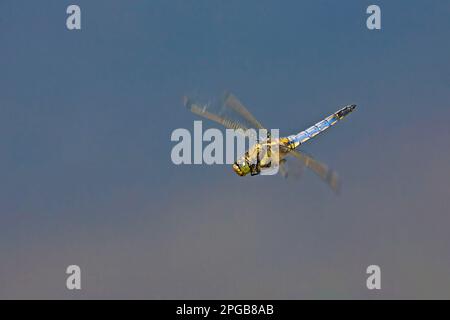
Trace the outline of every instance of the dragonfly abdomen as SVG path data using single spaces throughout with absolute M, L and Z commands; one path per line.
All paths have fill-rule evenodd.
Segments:
M 295 148 L 302 144 L 311 139 L 320 133 L 326 130 L 348 115 L 350 113 L 356 108 L 356 105 L 348 105 L 322 120 L 305 130 L 295 135 L 292 135 L 288 137 L 291 145 Z

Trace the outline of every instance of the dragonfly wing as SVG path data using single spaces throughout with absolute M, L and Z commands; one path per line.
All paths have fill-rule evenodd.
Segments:
M 326 165 L 322 163 L 310 156 L 301 151 L 293 150 L 288 153 L 302 162 L 306 167 L 314 172 L 318 176 L 326 183 L 327 183 L 334 192 L 338 193 L 340 189 L 340 180 L 338 176 L 337 172 L 331 169 Z
M 248 129 L 246 126 L 225 116 L 219 114 L 213 111 L 206 105 L 203 106 L 198 103 L 187 97 L 183 97 L 185 107 L 195 114 L 215 122 L 229 129 L 238 130 L 236 129 L 241 129 L 245 131 Z
M 282 177 L 286 179 L 299 179 L 302 177 L 302 173 L 304 168 L 304 164 L 302 162 L 298 161 L 294 162 L 292 161 L 288 161 L 285 159 L 281 159 L 279 165 L 279 172 Z
M 282 159 L 280 162 L 279 167 L 279 171 L 282 177 L 287 178 L 288 178 L 288 170 L 286 166 L 286 162 L 285 159 Z
M 247 109 L 232 93 L 226 92 L 224 98 L 224 106 L 229 108 L 237 113 L 245 119 L 250 123 L 252 128 L 257 129 L 265 129 L 262 125 Z

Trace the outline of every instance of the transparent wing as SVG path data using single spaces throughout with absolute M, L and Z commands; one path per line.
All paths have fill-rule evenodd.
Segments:
M 226 93 L 223 99 L 218 103 L 212 103 L 202 104 L 188 97 L 184 97 L 184 104 L 190 111 L 200 116 L 220 124 L 226 128 L 235 130 L 242 129 L 244 136 L 257 139 L 257 131 L 246 131 L 249 129 L 264 129 L 262 126 L 234 95 L 230 93 Z
M 340 189 L 340 180 L 338 176 L 337 172 L 331 169 L 326 165 L 316 160 L 310 156 L 304 153 L 297 150 L 293 150 L 288 153 L 295 158 L 301 161 L 304 165 L 306 167 L 312 171 L 318 176 L 326 183 L 327 183 L 334 192 L 338 193 Z
M 285 178 L 289 177 L 288 176 L 288 168 L 286 167 L 286 163 L 285 159 L 281 159 L 283 160 L 280 160 L 279 169 L 280 175 Z
M 225 108 L 227 107 L 237 113 L 250 124 L 250 127 L 256 129 L 264 129 L 264 128 L 261 124 L 247 109 L 232 93 L 226 92 L 224 98 L 223 103 Z
M 187 97 L 183 97 L 185 107 L 195 114 L 215 122 L 227 128 L 236 130 L 238 129 L 247 130 L 248 127 L 241 123 L 225 116 L 218 114 L 209 104 L 202 105 Z
M 286 161 L 286 159 L 282 159 L 279 166 L 279 171 L 282 177 L 288 179 L 301 179 L 305 166 L 303 162 L 299 161 Z

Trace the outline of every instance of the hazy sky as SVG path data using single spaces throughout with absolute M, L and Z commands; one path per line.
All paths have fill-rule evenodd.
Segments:
M 0 298 L 450 298 L 450 130 L 447 122 L 450 117 L 450 1 L 199 1 L 112 1 L 23 1 L 1 0 L 0 11 Z M 170 133 L 177 128 L 193 128 L 195 117 L 182 106 L 183 94 L 214 97 L 228 89 L 237 95 L 261 122 L 286 134 L 296 133 L 347 104 L 356 103 L 360 107 L 345 120 L 304 147 L 307 151 L 336 169 L 344 181 L 341 195 L 334 195 L 318 178 L 307 172 L 300 181 L 278 177 L 237 177 L 228 166 L 174 166 L 170 160 Z M 73 293 L 65 288 L 66 266 L 77 263 L 82 269 L 82 291 Z M 77 3 L 82 9 L 82 31 L 68 31 L 65 24 L 67 5 Z M 382 30 L 370 32 L 366 27 L 366 6 L 377 3 L 382 9 Z M 382 291 L 366 290 L 366 266 L 377 263 L 382 269 Z

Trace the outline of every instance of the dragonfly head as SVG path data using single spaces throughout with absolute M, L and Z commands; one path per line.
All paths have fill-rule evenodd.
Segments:
M 240 176 L 244 176 L 250 172 L 250 167 L 248 163 L 245 158 L 244 158 L 237 160 L 233 165 L 233 170 Z
M 260 143 L 257 143 L 247 151 L 244 156 L 238 159 L 233 165 L 233 170 L 240 176 L 246 176 L 249 172 L 252 176 L 257 175 L 261 172 L 261 160 L 264 156 L 266 154 L 265 151 Z

